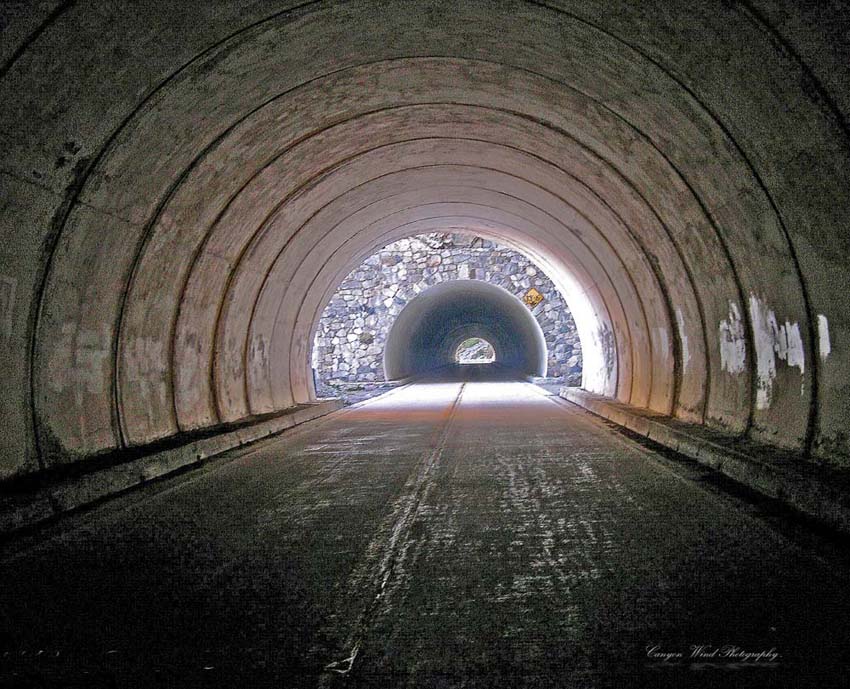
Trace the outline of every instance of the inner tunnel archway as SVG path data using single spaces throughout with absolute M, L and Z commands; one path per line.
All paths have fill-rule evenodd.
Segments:
M 410 301 L 433 285 L 448 281 L 475 279 L 503 287 L 526 304 L 544 332 L 548 354 L 546 375 L 567 386 L 579 386 L 582 380 L 583 354 L 577 326 L 565 298 L 544 269 L 518 250 L 475 235 L 457 232 L 435 232 L 401 239 L 380 249 L 346 276 L 324 309 L 313 338 L 312 361 L 318 391 L 322 397 L 332 396 L 349 386 L 385 382 L 383 357 L 387 334 L 394 320 Z
M 458 280 L 435 285 L 411 300 L 395 321 L 388 335 L 384 356 L 386 377 L 392 381 L 422 375 L 453 365 L 458 345 L 466 339 L 477 337 L 489 341 L 495 352 L 495 363 L 523 375 L 546 376 L 546 344 L 540 326 L 525 305 L 503 288 L 476 280 Z

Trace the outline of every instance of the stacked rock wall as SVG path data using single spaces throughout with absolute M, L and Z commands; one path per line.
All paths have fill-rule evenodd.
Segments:
M 520 299 L 532 288 L 543 294 L 543 301 L 531 309 L 545 335 L 548 354 L 548 376 L 563 377 L 567 384 L 579 385 L 581 381 L 581 350 L 573 318 L 562 297 L 549 278 L 526 257 L 511 249 L 478 237 L 447 233 L 433 233 L 397 241 L 370 257 L 345 279 L 325 310 L 316 332 L 313 353 L 313 365 L 319 380 L 332 384 L 339 382 L 370 382 L 384 380 L 383 359 L 385 340 L 394 320 L 410 300 L 429 287 L 447 280 L 470 279 L 482 280 L 505 288 Z

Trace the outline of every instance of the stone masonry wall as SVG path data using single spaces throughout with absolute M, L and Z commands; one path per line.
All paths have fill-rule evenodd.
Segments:
M 568 385 L 580 385 L 582 363 L 580 346 L 574 322 L 565 302 L 549 278 L 527 258 L 513 250 L 478 237 L 446 233 L 434 233 L 397 241 L 370 257 L 346 278 L 324 311 L 316 332 L 312 362 L 319 380 L 327 384 L 384 381 L 383 356 L 385 340 L 396 317 L 410 300 L 429 287 L 445 280 L 479 279 L 501 286 L 521 299 L 533 286 L 545 299 L 531 310 L 543 330 L 548 351 L 548 377 L 563 377 Z

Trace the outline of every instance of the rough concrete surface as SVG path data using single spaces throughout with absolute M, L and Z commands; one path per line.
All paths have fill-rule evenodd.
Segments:
M 407 386 L 337 413 L 291 438 L 265 441 L 215 465 L 122 498 L 31 539 L 13 543 L 2 559 L 0 676 L 5 686 L 46 686 L 505 687 L 832 687 L 848 656 L 841 629 L 848 613 L 846 553 L 766 517 L 759 504 L 725 492 L 693 471 L 614 433 L 601 420 L 531 385 L 502 379 L 488 382 L 451 381 Z M 691 646 L 704 646 L 701 657 L 690 658 Z
M 733 435 L 626 405 L 572 387 L 560 387 L 560 396 L 596 414 L 678 453 L 699 462 L 764 495 L 781 501 L 809 517 L 814 518 L 830 528 L 850 533 L 850 471 L 829 466 L 811 466 L 798 452 L 782 451 L 768 445 L 747 441 Z
M 436 232 L 476 236 L 519 251 L 551 278 L 574 319 L 582 353 L 582 388 L 643 428 L 692 431 L 698 458 L 779 500 L 719 488 L 720 474 L 633 443 L 589 415 L 518 384 L 444 381 L 441 387 L 399 387 L 285 443 L 270 442 L 179 480 L 159 482 L 10 544 L 0 577 L 4 680 L 16 687 L 23 672 L 50 673 L 88 687 L 94 671 L 146 685 L 232 684 L 252 672 L 267 683 L 381 686 L 682 686 L 833 684 L 847 617 L 845 544 L 764 512 L 789 504 L 841 527 L 850 445 L 850 10 L 842 0 L 657 0 L 185 0 L 0 2 L 0 503 L 24 485 L 37 493 L 5 522 L 24 525 L 153 479 L 194 455 L 154 456 L 160 449 L 201 437 L 216 451 L 250 442 L 250 422 L 290 414 L 317 401 L 311 354 L 322 312 L 350 271 L 394 241 Z M 703 643 L 779 652 L 778 668 L 700 666 L 647 663 L 646 644 L 666 650 Z M 786 463 L 787 475 L 763 460 L 754 481 L 740 452 L 754 448 Z M 51 494 L 56 477 L 89 477 Z M 115 460 L 99 479 L 89 470 Z

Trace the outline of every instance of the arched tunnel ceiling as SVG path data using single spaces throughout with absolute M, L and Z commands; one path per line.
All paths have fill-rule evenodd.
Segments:
M 5 348 L 0 356 L 6 387 L 0 476 L 9 476 L 309 401 L 313 395 L 308 359 L 313 328 L 336 285 L 364 256 L 402 236 L 452 227 L 476 232 L 522 249 L 551 270 L 577 318 L 584 349 L 601 353 L 585 367 L 585 386 L 627 402 L 841 461 L 847 456 L 849 306 L 837 286 L 848 283 L 849 169 L 842 43 L 817 46 L 816 19 L 788 2 L 781 14 L 744 3 L 639 3 L 437 2 L 391 3 L 359 1 L 303 3 L 159 3 L 127 10 L 103 4 L 59 3 L 8 20 L 18 47 L 2 56 L 2 110 Z
M 493 346 L 496 363 L 514 373 L 526 376 L 545 376 L 547 357 L 546 343 L 540 325 L 523 303 L 508 291 L 498 286 L 478 280 L 451 280 L 432 286 L 411 300 L 399 314 L 388 333 L 384 355 L 384 366 L 387 379 L 396 380 L 434 373 L 455 363 L 455 354 L 460 343 L 469 338 L 483 338 Z

